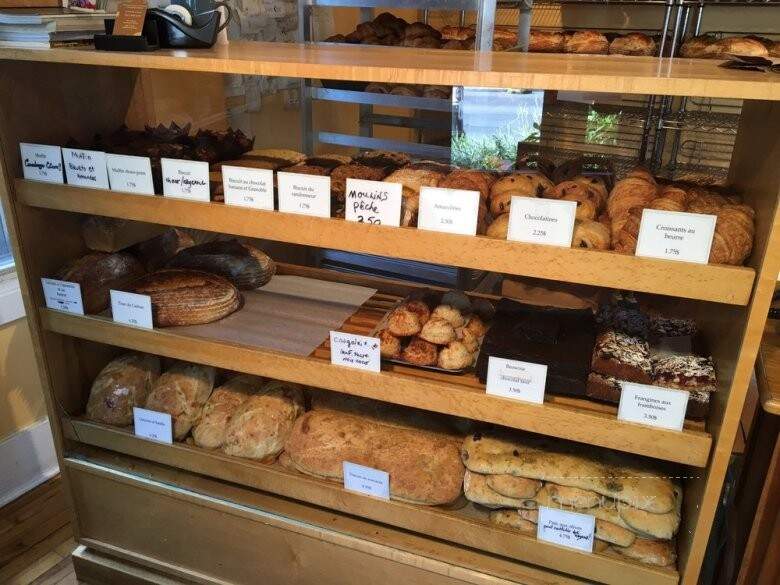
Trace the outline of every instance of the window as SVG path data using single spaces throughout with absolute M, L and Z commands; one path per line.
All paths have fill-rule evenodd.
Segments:
M 10 246 L 7 228 L 4 215 L 2 208 L 0 208 L 0 270 L 2 270 L 13 266 L 14 262 Z

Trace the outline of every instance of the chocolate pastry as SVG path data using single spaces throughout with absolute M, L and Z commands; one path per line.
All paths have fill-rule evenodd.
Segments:
M 490 356 L 548 365 L 546 391 L 555 394 L 584 395 L 595 337 L 595 323 L 592 311 L 588 309 L 565 309 L 530 305 L 503 298 L 498 303 L 492 326 L 485 336 L 476 366 L 478 377 L 482 383 L 486 383 L 488 360 Z
M 253 246 L 233 240 L 209 242 L 184 249 L 168 262 L 168 268 L 184 268 L 208 272 L 222 276 L 228 279 L 240 290 L 252 290 L 267 284 L 275 273 L 276 268 L 273 260 L 266 254 Z
M 593 371 L 627 381 L 648 384 L 652 382 L 652 369 L 648 343 L 641 338 L 632 336 L 617 330 L 608 330 L 601 333 L 596 339 L 592 360 L 592 367 Z

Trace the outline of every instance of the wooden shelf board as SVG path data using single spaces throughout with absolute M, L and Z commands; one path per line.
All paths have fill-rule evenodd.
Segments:
M 679 578 L 677 571 L 643 565 L 622 559 L 615 554 L 588 554 L 557 547 L 538 541 L 532 537 L 490 524 L 486 510 L 470 504 L 450 507 L 431 507 L 374 499 L 344 490 L 340 485 L 304 475 L 275 464 L 265 464 L 250 460 L 233 457 L 181 443 L 168 445 L 146 441 L 135 437 L 130 431 L 66 416 L 62 418 L 64 435 L 72 440 L 192 472 L 250 487 L 424 534 L 465 546 L 608 584 L 619 585 L 627 580 L 645 585 L 677 585 Z
M 327 43 L 315 44 L 271 43 L 239 41 L 209 49 L 185 50 L 162 50 L 151 53 L 100 52 L 89 48 L 22 49 L 0 48 L 0 59 L 139 68 L 377 82 L 583 91 L 772 100 L 780 100 L 780 79 L 765 73 L 730 70 L 719 67 L 719 60 L 679 59 L 594 55 L 532 54 L 501 52 L 480 52 L 369 46 L 350 46 Z
M 780 321 L 770 319 L 765 328 L 756 366 L 756 373 L 761 404 L 765 411 L 771 414 L 780 415 Z
M 712 439 L 699 423 L 688 422 L 682 432 L 653 428 L 617 420 L 614 407 L 595 403 L 588 400 L 549 396 L 544 404 L 525 403 L 487 395 L 474 375 L 453 376 L 409 367 L 384 365 L 380 374 L 330 365 L 328 349 L 324 346 L 308 358 L 266 349 L 170 332 L 163 329 L 147 330 L 117 324 L 104 317 L 79 316 L 41 308 L 40 314 L 44 328 L 52 332 L 115 346 L 262 376 L 486 422 L 699 467 L 707 465 Z M 363 312 L 354 319 L 364 325 L 358 328 L 345 326 L 342 330 L 366 334 L 371 322 Z
M 149 222 L 299 244 L 526 276 L 731 304 L 747 305 L 756 273 L 752 268 L 720 265 L 707 265 L 660 260 L 582 249 L 535 245 L 477 236 L 463 236 L 408 228 L 368 225 L 336 219 L 322 218 L 160 197 L 154 197 L 35 182 L 17 178 L 15 185 L 17 200 L 30 206 Z

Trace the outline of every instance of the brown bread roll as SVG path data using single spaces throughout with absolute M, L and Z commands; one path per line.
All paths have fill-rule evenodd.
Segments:
M 530 30 L 528 52 L 555 53 L 564 53 L 565 36 L 563 33 L 555 31 L 546 31 Z
M 199 271 L 179 269 L 167 269 L 150 274 L 136 281 L 131 288 L 131 292 L 150 296 L 154 323 L 158 327 L 180 326 L 209 323 L 223 318 L 239 309 L 242 302 L 241 294 L 234 285 L 224 278 L 217 275 Z
M 621 555 L 645 564 L 663 567 L 673 566 L 676 561 L 675 541 L 656 540 L 637 537 L 631 545 L 626 547 L 616 546 L 610 548 Z
M 289 461 L 298 471 L 333 481 L 343 481 L 343 462 L 347 461 L 389 472 L 391 499 L 426 505 L 450 504 L 460 496 L 464 473 L 456 441 L 444 435 L 390 426 L 346 414 L 328 410 L 315 410 L 307 413 L 296 421 L 284 449 Z
M 516 498 L 503 495 L 492 488 L 488 483 L 488 479 L 491 475 L 484 475 L 466 470 L 464 477 L 463 484 L 465 497 L 470 501 L 489 508 L 525 508 L 532 509 L 536 507 L 536 502 L 531 498 Z
M 122 289 L 145 273 L 143 267 L 137 259 L 131 255 L 123 252 L 110 254 L 99 252 L 94 252 L 77 259 L 61 269 L 56 275 L 56 279 L 78 283 L 80 287 L 84 311 L 88 314 L 98 313 L 106 309 L 110 304 L 110 289 Z
M 160 361 L 157 356 L 135 353 L 128 353 L 115 358 L 103 368 L 93 382 L 86 408 L 86 415 L 90 420 L 116 426 L 128 426 L 133 424 L 133 407 L 144 407 L 150 392 L 160 373 Z
M 655 54 L 656 50 L 656 44 L 652 37 L 642 33 L 634 32 L 619 36 L 612 40 L 609 46 L 609 54 L 616 54 L 638 56 L 651 56 Z
M 267 461 L 272 460 L 281 452 L 290 433 L 294 422 L 304 411 L 303 391 L 298 385 L 277 381 L 270 381 L 257 392 L 242 402 L 233 413 L 228 423 L 222 450 L 229 455 Z
M 542 487 L 543 483 L 541 481 L 519 477 L 507 474 L 495 474 L 486 476 L 488 486 L 495 491 L 504 496 L 520 499 L 534 498 Z
M 748 206 L 727 204 L 718 209 L 716 213 L 717 219 L 709 259 L 709 263 L 737 265 L 743 264 L 750 254 L 752 249 L 755 231 L 754 222 L 754 210 Z
M 475 27 L 471 26 L 444 26 L 441 31 L 442 39 L 447 40 L 457 40 L 461 41 L 469 39 L 475 35 Z
M 182 250 L 195 245 L 195 242 L 190 234 L 182 230 L 175 228 L 170 228 L 160 235 L 140 243 L 134 247 L 133 251 L 139 258 L 148 272 L 152 272 L 161 268 L 172 258 Z
M 217 388 L 213 392 L 204 406 L 201 418 L 198 424 L 193 427 L 192 436 L 195 444 L 200 447 L 211 449 L 218 449 L 224 445 L 228 424 L 237 408 L 250 396 L 256 393 L 261 387 L 263 382 L 262 378 L 250 375 L 241 374 L 233 377 Z
M 215 378 L 215 371 L 213 367 L 184 362 L 177 362 L 157 379 L 147 399 L 146 408 L 154 411 L 171 414 L 172 419 L 174 439 L 181 440 L 187 435 L 193 426 L 199 424 L 204 406 L 212 392 Z
M 596 31 L 576 31 L 565 36 L 564 45 L 564 52 L 569 53 L 592 54 L 607 54 L 609 51 L 609 42 L 603 33 Z
M 717 41 L 705 47 L 703 56 L 707 58 L 720 59 L 726 59 L 730 55 L 765 57 L 769 54 L 767 48 L 760 42 L 754 39 L 746 37 L 728 37 Z
M 680 49 L 680 56 L 688 58 L 705 58 L 707 55 L 707 48 L 717 40 L 713 35 L 699 35 L 701 36 L 692 37 L 686 40 L 682 45 Z
M 269 282 L 275 273 L 276 267 L 274 261 L 266 254 L 252 245 L 234 240 L 221 241 L 217 240 L 194 246 L 185 249 L 180 252 L 168 262 L 168 267 L 198 270 L 219 275 L 229 280 L 240 290 L 251 290 L 262 286 Z

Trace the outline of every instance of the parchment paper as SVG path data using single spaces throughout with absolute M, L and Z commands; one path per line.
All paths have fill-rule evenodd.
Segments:
M 302 356 L 308 356 L 329 337 L 329 331 L 338 329 L 359 307 L 376 293 L 376 289 L 289 275 L 277 275 L 265 286 L 254 291 L 242 291 L 245 301 L 243 308 L 228 317 L 211 324 L 169 328 L 170 331 L 193 336 L 278 350 Z

